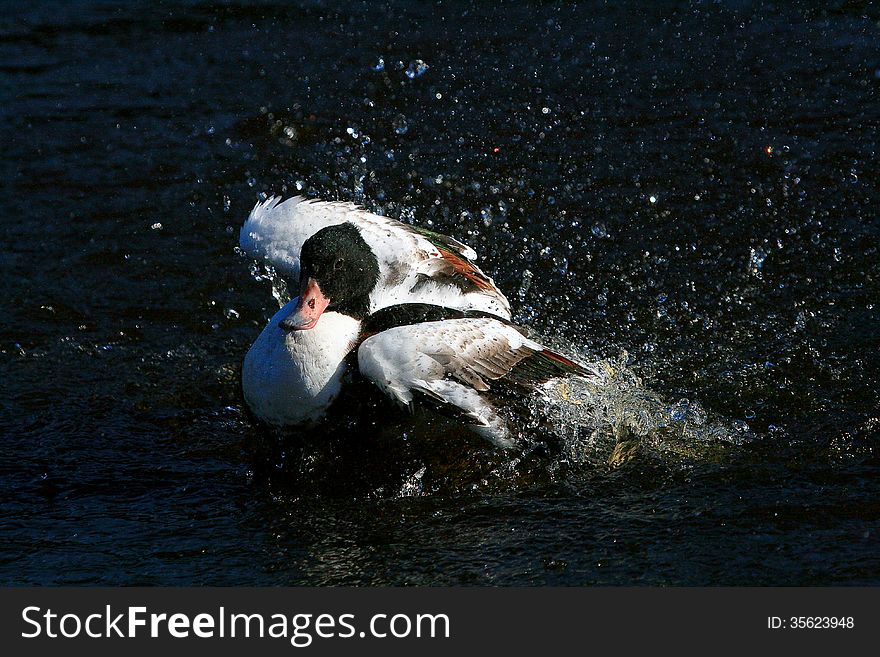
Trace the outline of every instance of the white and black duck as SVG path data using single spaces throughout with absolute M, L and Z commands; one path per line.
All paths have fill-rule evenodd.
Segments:
M 281 272 L 299 281 L 299 295 L 286 304 L 270 321 L 246 356 L 241 377 L 246 401 L 257 418 L 277 427 L 319 422 L 341 390 L 349 354 L 356 350 L 356 370 L 393 400 L 408 409 L 421 402 L 442 413 L 459 418 L 480 435 L 502 447 L 514 446 L 509 419 L 499 412 L 496 401 L 510 392 L 539 394 L 561 377 L 587 374 L 580 365 L 543 347 L 510 322 L 509 303 L 493 282 L 472 261 L 476 256 L 472 249 L 451 238 L 368 213 L 349 204 L 313 202 L 295 198 L 279 204 L 275 198 L 256 206 L 241 231 L 241 246 L 251 254 L 267 259 Z

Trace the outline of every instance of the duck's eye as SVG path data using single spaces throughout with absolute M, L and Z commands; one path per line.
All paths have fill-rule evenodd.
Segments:
M 344 259 L 340 257 L 335 260 L 333 266 L 333 270 L 335 271 L 340 270 L 344 263 Z

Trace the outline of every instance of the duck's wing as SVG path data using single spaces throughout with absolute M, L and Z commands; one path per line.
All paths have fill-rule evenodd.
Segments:
M 455 308 L 480 310 L 506 319 L 510 318 L 510 304 L 491 279 L 474 264 L 476 257 L 474 250 L 453 238 L 371 213 L 350 203 L 314 201 L 296 197 L 283 201 L 278 197 L 272 197 L 254 207 L 240 232 L 240 247 L 254 258 L 267 260 L 281 274 L 296 280 L 299 276 L 299 261 L 302 245 L 308 238 L 322 228 L 348 222 L 356 226 L 364 239 L 376 255 L 380 266 L 380 282 L 371 298 L 372 311 L 394 304 L 414 302 L 433 302 Z
M 460 417 L 469 423 L 473 430 L 497 445 L 506 448 L 514 446 L 507 427 L 486 393 L 496 386 L 507 385 L 531 387 L 556 378 L 574 374 L 587 375 L 587 371 L 580 365 L 525 336 L 517 327 L 490 317 L 474 317 L 442 320 L 393 327 L 366 338 L 358 348 L 358 366 L 362 375 L 373 382 L 389 397 L 406 408 L 411 408 L 417 399 L 427 402 L 442 412 Z

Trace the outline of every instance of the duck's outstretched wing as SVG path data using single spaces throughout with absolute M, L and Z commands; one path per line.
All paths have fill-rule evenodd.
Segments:
M 364 239 L 376 255 L 380 266 L 380 282 L 371 298 L 371 311 L 400 303 L 422 302 L 438 303 L 454 308 L 480 310 L 506 319 L 510 318 L 510 304 L 490 278 L 475 265 L 476 253 L 469 247 L 450 237 L 415 227 L 368 212 L 350 203 L 314 201 L 296 197 L 283 201 L 278 197 L 273 197 L 254 206 L 240 233 L 240 247 L 255 258 L 267 260 L 281 274 L 295 280 L 299 277 L 299 262 L 302 245 L 312 235 L 323 228 L 348 222 L 356 226 Z
M 582 366 L 526 337 L 514 325 L 487 317 L 442 320 L 393 327 L 364 339 L 358 350 L 358 364 L 361 374 L 376 384 L 385 394 L 404 407 L 411 408 L 416 399 L 428 402 L 438 410 L 465 419 L 474 431 L 500 447 L 514 447 L 508 427 L 486 394 L 494 386 L 507 385 L 531 387 L 559 377 L 575 374 L 586 375 L 587 371 Z

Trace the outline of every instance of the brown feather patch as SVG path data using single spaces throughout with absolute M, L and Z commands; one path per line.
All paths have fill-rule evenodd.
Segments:
M 490 292 L 495 290 L 493 282 L 474 265 L 466 259 L 451 251 L 443 248 L 439 248 L 442 258 L 451 264 L 456 273 L 463 276 L 476 285 L 479 289 Z

